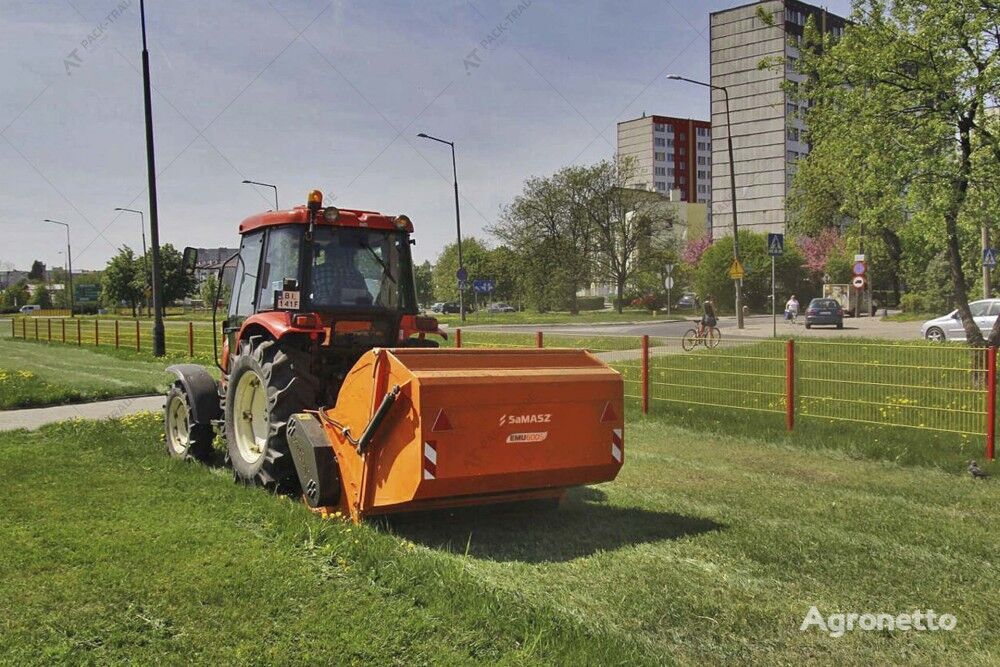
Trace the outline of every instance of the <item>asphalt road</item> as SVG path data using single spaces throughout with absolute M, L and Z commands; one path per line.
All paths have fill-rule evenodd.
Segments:
M 47 424 L 76 418 L 89 419 L 112 419 L 141 412 L 151 411 L 159 413 L 163 410 L 164 395 L 153 395 L 78 404 L 63 405 L 39 408 L 0 411 L 0 431 L 19 429 L 36 429 Z
M 689 319 L 682 321 L 647 321 L 634 323 L 571 325 L 560 324 L 540 325 L 478 325 L 466 327 L 471 330 L 514 332 L 533 332 L 538 331 L 579 335 L 606 335 L 666 337 L 680 337 L 691 327 L 696 316 L 692 314 Z M 909 340 L 920 339 L 920 322 L 886 322 L 877 317 L 845 318 L 843 330 L 827 327 L 805 329 L 802 317 L 794 324 L 781 320 L 780 315 L 777 322 L 777 332 L 778 336 L 851 338 L 856 337 L 879 338 L 895 340 Z M 771 337 L 773 332 L 771 316 L 756 315 L 746 318 L 744 330 L 737 329 L 736 317 L 720 317 L 718 327 L 724 336 Z

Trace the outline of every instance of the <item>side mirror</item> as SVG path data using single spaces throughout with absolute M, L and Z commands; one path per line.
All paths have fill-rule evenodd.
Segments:
M 198 250 L 192 247 L 186 247 L 184 250 L 182 264 L 184 272 L 188 275 L 194 275 L 197 266 Z
M 960 315 L 958 311 L 957 310 L 951 314 L 951 318 L 957 320 L 961 319 L 960 318 Z

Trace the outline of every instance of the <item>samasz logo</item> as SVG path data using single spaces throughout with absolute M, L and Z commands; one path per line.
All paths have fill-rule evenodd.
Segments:
M 499 426 L 503 426 L 508 424 L 515 425 L 546 423 L 551 423 L 551 413 L 538 413 L 540 414 L 504 415 L 499 418 Z

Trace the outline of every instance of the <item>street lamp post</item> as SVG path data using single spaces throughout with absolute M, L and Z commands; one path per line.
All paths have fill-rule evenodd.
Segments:
M 72 317 L 74 313 L 74 297 L 72 281 L 72 263 L 70 237 L 70 229 L 68 224 L 66 223 L 50 219 L 45 219 L 44 222 L 63 226 L 66 230 L 67 254 L 68 275 L 67 279 L 69 292 L 70 316 Z
M 143 211 L 129 208 L 115 207 L 114 211 L 120 211 L 136 213 L 140 215 L 140 223 L 142 238 L 144 273 L 144 279 L 147 289 L 149 286 L 149 272 L 147 254 L 147 250 L 144 220 L 144 216 Z M 149 299 L 148 294 L 144 294 L 147 308 L 147 315 L 149 315 Z
M 727 136 L 730 178 L 732 215 L 733 253 L 735 263 L 740 261 L 738 233 L 735 169 L 733 153 L 732 131 L 728 91 L 726 87 L 691 79 L 677 75 L 668 75 L 667 79 L 683 81 L 715 90 L 721 90 L 724 95 L 726 110 Z M 735 285 L 737 322 L 739 330 L 744 328 L 744 318 L 742 308 L 742 283 L 741 279 L 735 279 Z
M 455 204 L 458 259 L 459 271 L 463 271 L 464 267 L 462 253 L 462 243 L 460 217 L 459 196 L 457 177 L 457 167 L 454 142 L 449 141 L 428 135 L 424 133 L 419 133 L 417 137 L 427 139 L 448 145 L 451 149 L 453 165 L 454 190 Z M 459 291 L 460 318 L 461 322 L 465 322 L 466 318 L 466 313 L 464 305 L 464 296 L 461 282 L 460 280 Z
M 278 193 L 276 185 L 244 179 L 242 182 L 244 184 L 248 184 L 256 186 L 267 187 L 274 189 L 275 211 L 279 210 L 278 199 Z
M 150 235 L 152 258 L 152 294 L 154 322 L 153 329 L 153 355 L 159 357 L 165 355 L 165 337 L 163 317 L 161 261 L 159 239 L 156 185 L 155 155 L 151 100 L 151 90 L 144 7 L 144 0 L 140 0 L 140 10 L 142 41 L 142 67 L 146 147 L 149 208 L 151 214 Z

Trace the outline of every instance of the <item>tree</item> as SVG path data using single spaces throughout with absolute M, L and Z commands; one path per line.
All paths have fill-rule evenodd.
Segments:
M 217 299 L 220 304 L 228 304 L 230 296 L 230 288 L 224 283 L 219 290 L 219 281 L 215 273 L 208 275 L 202 282 L 199 288 L 200 297 L 205 307 L 212 308 L 215 304 Z
M 183 269 L 183 253 L 170 244 L 164 244 L 160 249 L 162 283 L 161 288 L 162 302 L 164 306 L 194 294 L 198 287 L 198 282 L 195 277 Z M 143 263 L 140 258 L 137 264 L 140 285 L 144 290 L 146 283 L 143 274 Z M 152 266 L 151 258 L 148 266 Z
M 735 312 L 735 296 L 732 279 L 728 275 L 728 269 L 732 261 L 733 251 L 732 237 L 728 235 L 716 240 L 702 255 L 694 276 L 695 288 L 700 297 L 714 296 L 718 307 L 724 311 Z M 753 310 L 763 311 L 767 309 L 771 292 L 771 260 L 767 250 L 767 236 L 741 229 L 739 235 L 741 258 L 745 271 L 743 282 L 744 305 Z M 776 291 L 779 297 L 794 293 L 803 301 L 814 295 L 818 296 L 818 288 L 809 279 L 808 273 L 804 266 L 804 257 L 791 241 L 786 241 L 783 254 L 776 258 Z
M 43 281 L 45 278 L 45 272 L 46 268 L 44 263 L 39 260 L 34 260 L 28 275 L 28 279 L 34 281 Z
M 16 308 L 24 305 L 28 303 L 30 296 L 27 286 L 27 282 L 24 280 L 10 286 L 3 291 L 3 306 L 7 309 Z
M 423 306 L 427 306 L 434 301 L 433 274 L 433 266 L 428 260 L 422 263 L 414 266 L 414 278 L 417 303 Z
M 567 307 L 571 313 L 577 313 L 576 296 L 578 290 L 588 285 L 594 269 L 593 249 L 595 238 L 594 228 L 584 211 L 585 201 L 593 196 L 592 167 L 566 167 L 549 177 L 531 177 L 525 183 L 522 193 L 501 210 L 500 221 L 489 230 L 508 245 L 520 258 L 522 284 L 525 295 L 540 312 L 555 307 Z
M 31 298 L 30 303 L 39 306 L 43 309 L 51 309 L 53 305 L 52 297 L 50 291 L 43 285 L 39 285 L 35 291 Z
M 458 301 L 459 293 L 457 274 L 459 266 L 458 261 L 457 244 L 453 243 L 445 246 L 434 265 L 433 274 L 433 288 L 435 298 L 440 301 Z M 468 277 L 463 294 L 466 306 L 474 302 L 472 280 L 489 278 L 489 250 L 483 242 L 472 236 L 462 239 L 463 261 Z
M 807 120 L 813 150 L 800 165 L 794 188 L 816 200 L 824 190 L 833 193 L 839 212 L 857 217 L 860 225 L 867 222 L 865 238 L 879 239 L 900 262 L 902 247 L 945 251 L 952 293 L 969 343 L 977 347 L 986 343 L 969 310 L 968 248 L 974 248 L 979 224 L 997 219 L 996 207 L 984 215 L 982 205 L 995 206 L 997 165 L 1000 161 L 1000 118 L 984 111 L 1000 92 L 1000 5 L 977 0 L 857 0 L 851 21 L 839 42 L 808 25 L 798 67 L 807 77 L 799 88 L 802 97 L 811 100 Z M 1000 344 L 1000 319 L 988 338 L 991 345 Z
M 104 270 L 101 282 L 101 300 L 108 306 L 115 307 L 124 302 L 131 308 L 133 317 L 137 315 L 137 306 L 142 296 L 144 282 L 142 278 L 140 264 L 129 246 L 122 246 L 116 255 L 111 258 Z
M 658 274 L 664 262 L 663 254 L 670 247 L 674 217 L 671 209 L 664 205 L 662 197 L 658 193 L 627 187 L 636 172 L 635 160 L 630 157 L 606 160 L 579 172 L 582 196 L 577 199 L 573 218 L 585 220 L 593 229 L 596 276 L 615 285 L 617 298 L 614 305 L 620 314 L 622 310 L 626 290 L 634 278 L 641 274 Z

